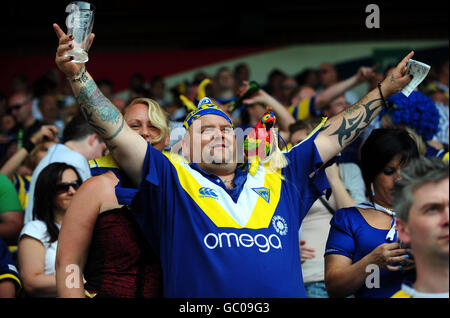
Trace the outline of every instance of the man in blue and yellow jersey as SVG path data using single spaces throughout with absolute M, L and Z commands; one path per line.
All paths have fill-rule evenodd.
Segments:
M 82 110 L 113 151 L 113 155 L 119 165 L 140 188 L 132 203 L 133 213 L 144 234 L 159 256 L 163 270 L 164 292 L 165 297 L 306 297 L 302 280 L 298 242 L 298 230 L 303 218 L 313 203 L 329 186 L 322 165 L 335 157 L 355 136 L 359 135 L 385 104 L 384 99 L 398 92 L 410 82 L 410 76 L 405 74 L 407 61 L 413 56 L 413 52 L 407 55 L 383 82 L 351 108 L 322 124 L 305 141 L 293 148 L 285 155 L 288 165 L 281 169 L 269 162 L 263 162 L 255 169 L 238 168 L 238 162 L 241 157 L 231 121 L 225 113 L 208 98 L 203 99 L 185 121 L 186 134 L 182 141 L 183 156 L 158 152 L 124 123 L 123 117 L 110 101 L 103 96 L 83 64 L 71 63 L 65 52 L 70 49 L 72 39 L 54 24 L 59 40 L 55 61 L 61 71 L 69 78 L 73 92 Z
M 0 298 L 13 298 L 17 296 L 20 291 L 22 287 L 22 283 L 19 274 L 12 256 L 9 251 L 7 246 L 0 236 Z

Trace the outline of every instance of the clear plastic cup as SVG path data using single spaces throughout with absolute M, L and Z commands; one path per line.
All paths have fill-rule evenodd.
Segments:
M 88 60 L 89 38 L 93 28 L 95 7 L 91 3 L 80 1 L 70 2 L 66 9 L 68 15 L 66 19 L 67 35 L 73 35 L 73 49 L 67 52 L 65 56 L 74 56 L 72 62 L 77 63 L 86 63 Z

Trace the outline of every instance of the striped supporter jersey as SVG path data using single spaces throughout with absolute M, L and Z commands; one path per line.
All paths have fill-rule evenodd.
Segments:
M 300 262 L 298 231 L 302 220 L 314 202 L 329 186 L 323 169 L 319 169 L 322 161 L 314 143 L 317 130 L 311 136 L 285 154 L 289 162 L 287 167 L 275 173 L 270 173 L 267 166 L 261 165 L 254 175 L 238 168 L 235 176 L 233 189 L 227 189 L 225 185 L 216 175 L 205 172 L 195 163 L 189 164 L 182 158 L 172 154 L 162 153 L 148 146 L 143 169 L 143 178 L 137 194 L 132 202 L 132 210 L 138 223 L 160 258 L 163 270 L 164 292 L 165 297 L 305 297 Z

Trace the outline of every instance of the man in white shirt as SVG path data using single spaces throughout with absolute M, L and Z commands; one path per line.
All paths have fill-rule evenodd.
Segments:
M 90 167 L 88 161 L 102 156 L 103 152 L 106 148 L 105 144 L 100 140 L 98 136 L 87 122 L 81 114 L 73 118 L 66 126 L 63 133 L 62 144 L 56 144 L 49 149 L 47 154 L 40 162 L 33 172 L 30 185 L 29 196 L 24 219 L 25 224 L 33 219 L 34 193 L 35 185 L 40 172 L 48 165 L 54 162 L 64 162 L 75 167 L 83 181 L 91 177 Z

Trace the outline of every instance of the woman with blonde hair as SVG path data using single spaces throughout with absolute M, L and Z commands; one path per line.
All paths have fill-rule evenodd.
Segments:
M 60 297 L 119 297 L 126 298 L 162 296 L 161 267 L 152 249 L 143 236 L 128 207 L 137 191 L 117 165 L 111 155 L 90 161 L 93 176 L 83 184 L 69 209 L 61 230 L 56 262 L 56 273 L 58 293 Z M 154 147 L 161 151 L 169 144 L 169 132 L 167 115 L 156 101 L 146 98 L 139 98 L 132 101 L 123 111 L 126 124 Z M 67 286 L 67 278 L 77 272 L 75 280 L 78 284 Z M 66 271 L 73 268 L 76 272 Z M 85 285 L 81 284 L 85 278 Z

